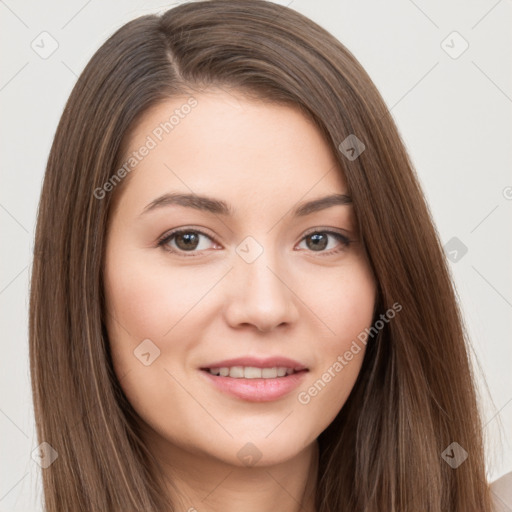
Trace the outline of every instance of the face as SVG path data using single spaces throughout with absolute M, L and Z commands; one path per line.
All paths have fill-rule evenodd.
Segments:
M 333 156 L 317 128 L 296 109 L 250 100 L 239 95 L 213 89 L 195 95 L 196 105 L 185 109 L 189 97 L 174 98 L 149 110 L 128 139 L 127 162 L 137 151 L 137 162 L 123 186 L 109 223 L 104 269 L 108 333 L 115 370 L 125 394 L 139 416 L 148 440 L 161 453 L 190 454 L 239 466 L 256 462 L 261 465 L 287 460 L 311 445 L 344 405 L 360 370 L 366 347 L 353 344 L 361 332 L 371 326 L 376 285 L 359 239 L 352 205 L 346 201 L 347 188 Z M 179 113 L 171 130 L 165 123 L 177 108 Z

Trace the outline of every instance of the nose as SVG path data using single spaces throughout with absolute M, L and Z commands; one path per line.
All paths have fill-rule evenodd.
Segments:
M 262 332 L 269 332 L 280 326 L 289 326 L 296 322 L 299 317 L 299 312 L 297 306 L 297 297 L 293 291 L 293 283 L 290 283 L 289 272 L 282 271 L 275 259 L 267 256 L 268 251 L 264 251 L 254 262 L 248 263 L 242 259 L 237 257 L 234 270 L 230 273 L 230 290 L 225 311 L 226 320 L 232 328 L 239 328 L 243 326 L 253 326 Z

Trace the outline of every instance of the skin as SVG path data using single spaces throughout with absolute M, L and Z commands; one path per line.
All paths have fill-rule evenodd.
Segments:
M 221 511 L 274 511 L 278 502 L 280 511 L 313 511 L 319 434 L 332 422 L 350 394 L 362 364 L 364 348 L 306 404 L 300 402 L 297 395 L 312 386 L 347 351 L 360 332 L 371 326 L 376 290 L 375 280 L 357 235 L 353 205 L 335 205 L 299 218 L 290 213 L 298 204 L 335 193 L 347 193 L 345 182 L 332 154 L 317 128 L 301 113 L 292 107 L 266 103 L 214 88 L 194 95 L 199 104 L 134 168 L 120 190 L 109 223 L 104 268 L 108 334 L 116 374 L 127 397 L 140 418 L 145 443 L 163 465 L 171 496 L 182 510 Z M 215 388 L 199 369 L 215 361 L 248 355 L 262 357 L 281 355 L 301 362 L 309 369 L 301 386 L 279 400 L 257 403 L 228 395 Z M 235 211 L 232 217 L 176 205 L 169 205 L 141 214 L 147 205 L 166 192 L 194 193 L 224 200 Z M 127 155 L 141 147 L 153 130 L 189 97 L 175 97 L 149 110 L 132 132 L 127 145 Z M 160 237 L 176 227 L 203 230 L 192 257 L 175 238 L 166 244 L 175 254 L 157 245 Z M 235 250 L 250 235 L 264 251 L 252 264 L 244 260 Z M 160 350 L 160 355 L 147 367 L 133 353 L 145 338 Z M 260 457 L 255 464 L 249 464 L 237 454 L 248 442 Z M 310 230 L 324 234 L 320 248 L 311 243 Z M 342 233 L 352 241 L 348 247 L 326 230 Z

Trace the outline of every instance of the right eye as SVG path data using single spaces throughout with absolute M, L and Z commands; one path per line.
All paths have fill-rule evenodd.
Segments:
M 167 234 L 158 242 L 158 246 L 171 253 L 180 254 L 178 255 L 187 257 L 192 256 L 196 256 L 199 254 L 193 254 L 208 249 L 208 243 L 201 240 L 203 238 L 214 242 L 211 237 L 198 230 L 188 229 L 182 229 L 182 228 L 173 231 Z M 186 253 L 193 253 L 191 254 L 184 254 Z

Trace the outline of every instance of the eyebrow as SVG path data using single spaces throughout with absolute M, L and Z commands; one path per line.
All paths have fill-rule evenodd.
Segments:
M 227 216 L 232 216 L 234 211 L 230 205 L 224 201 L 205 196 L 193 194 L 173 193 L 166 193 L 149 203 L 142 212 L 141 215 L 165 207 L 176 205 L 216 214 Z M 293 209 L 292 215 L 298 217 L 302 217 L 310 214 L 333 206 L 344 205 L 351 205 L 352 201 L 351 197 L 345 194 L 332 194 L 311 201 L 300 203 Z

